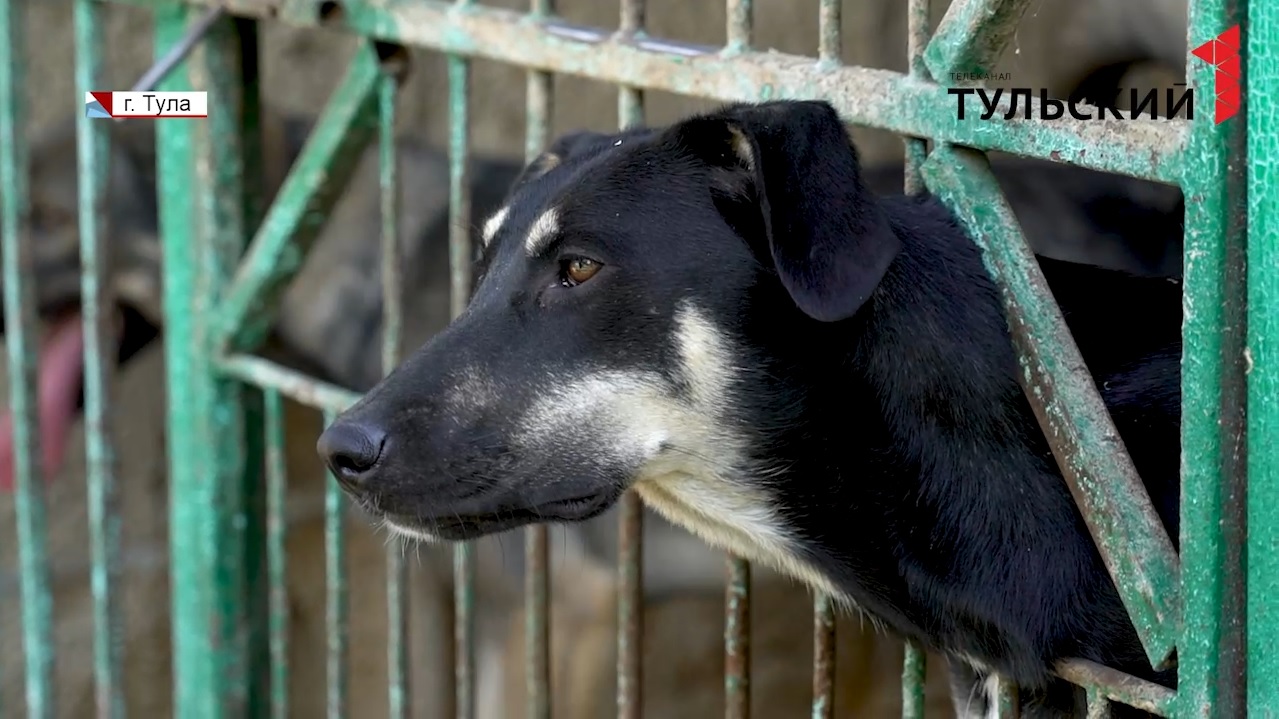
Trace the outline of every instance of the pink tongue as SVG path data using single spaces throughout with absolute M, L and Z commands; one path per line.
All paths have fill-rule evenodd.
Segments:
M 51 481 L 61 467 L 69 433 L 75 417 L 83 369 L 83 337 L 80 318 L 78 314 L 61 321 L 44 341 L 40 351 L 38 373 L 39 379 L 38 407 L 40 440 L 43 453 L 43 468 L 46 481 Z M 12 412 L 6 409 L 0 417 L 0 492 L 12 491 L 15 480 L 15 450 Z

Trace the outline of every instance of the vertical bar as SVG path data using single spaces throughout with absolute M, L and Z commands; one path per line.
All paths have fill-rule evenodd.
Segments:
M 904 644 L 904 656 L 902 676 L 902 719 L 924 719 L 925 709 L 926 655 L 919 645 L 907 640 Z
M 632 490 L 624 494 L 620 502 L 618 561 L 619 566 L 617 660 L 617 707 L 619 719 L 639 719 L 642 715 L 643 599 L 642 576 L 643 551 L 642 540 L 642 506 L 638 495 Z M 618 125 L 625 128 L 642 124 L 644 120 L 643 92 L 637 88 L 619 86 Z M 621 0 L 619 33 L 625 36 L 636 36 L 643 33 L 646 9 L 644 0 Z
M 327 479 L 325 483 L 326 608 L 327 660 L 326 666 L 327 712 L 329 719 L 346 719 L 348 714 L 349 601 L 347 562 L 347 545 L 344 521 L 345 517 L 343 492 L 332 473 L 326 471 Z M 327 410 L 324 414 L 324 426 L 328 426 L 334 421 L 334 413 Z
M 826 594 L 819 594 L 814 601 L 814 642 L 812 719 L 833 719 L 834 706 L 835 618 L 833 601 Z
M 841 0 L 820 0 L 819 11 L 819 60 L 827 64 L 836 64 L 842 62 Z
M 27 2 L 0 1 L 0 150 L 0 231 L 2 235 L 4 307 L 14 454 L 24 648 L 26 659 L 26 688 L 27 716 L 34 718 L 55 716 L 53 689 L 54 643 L 46 541 L 46 515 L 37 406 L 36 294 L 33 283 L 35 254 L 30 231 L 29 164 L 25 134 L 26 120 L 24 71 Z
M 248 437 L 244 387 L 217 374 L 214 361 L 212 313 L 249 235 L 246 223 L 245 166 L 243 60 L 254 61 L 253 50 L 244 46 L 235 21 L 217 20 L 206 39 L 186 60 L 186 72 L 174 72 L 161 81 L 161 91 L 206 89 L 211 112 L 207 121 L 158 123 L 156 128 L 161 230 L 163 243 L 168 452 L 171 494 L 170 541 L 174 659 L 174 714 L 183 717 L 236 717 L 249 715 L 256 654 L 250 646 L 252 618 L 246 576 L 257 563 L 257 547 L 246 546 L 252 520 L 246 512 L 246 489 L 261 463 L 249 446 L 261 444 Z M 184 36 L 191 13 L 185 7 L 163 6 L 156 8 L 156 55 L 161 56 Z
M 620 504 L 618 561 L 619 565 L 617 699 L 619 719 L 639 719 L 642 715 L 642 655 L 643 619 L 642 564 L 642 505 L 635 491 L 628 491 L 622 498 Z
M 471 264 L 473 258 L 470 233 L 471 199 L 469 176 L 469 108 L 470 62 L 462 56 L 449 55 L 447 62 L 449 86 L 450 140 L 450 218 L 451 313 L 454 318 L 461 313 L 468 302 L 471 289 Z M 473 719 L 475 715 L 475 582 L 474 549 L 472 541 L 457 544 L 454 550 L 455 617 L 455 682 L 457 719 Z M 467 6 L 471 0 L 455 0 L 458 6 Z
M 1091 688 L 1086 691 L 1086 719 L 1110 719 L 1111 715 L 1109 702 L 1101 692 Z
M 1273 443 L 1279 435 L 1279 271 L 1279 165 L 1279 114 L 1273 101 L 1279 90 L 1279 7 L 1272 3 L 1255 0 L 1249 3 L 1244 50 L 1248 149 L 1248 260 L 1248 338 L 1247 342 L 1248 418 L 1248 597 L 1247 601 L 1248 693 L 1247 712 L 1249 716 L 1279 716 L 1279 655 L 1273 649 L 1279 645 L 1279 451 Z
M 1246 180 L 1245 129 L 1251 106 L 1245 102 L 1241 115 L 1216 126 L 1213 115 L 1214 67 L 1188 55 L 1187 82 L 1196 95 L 1186 163 L 1182 183 L 1186 203 L 1184 255 L 1181 460 L 1182 464 L 1180 555 L 1182 567 L 1183 626 L 1178 647 L 1177 717 L 1243 716 L 1247 648 L 1243 643 L 1245 562 L 1241 552 L 1246 530 L 1245 344 L 1246 338 Z M 1190 0 L 1188 47 L 1197 47 L 1243 19 L 1239 0 Z
M 400 361 L 402 350 L 402 328 L 403 324 L 400 225 L 401 192 L 395 129 L 398 86 L 397 77 L 385 72 L 378 85 L 380 186 L 381 192 L 381 265 L 383 316 L 382 371 L 388 375 Z M 409 691 L 408 614 L 407 569 L 403 541 L 397 538 L 388 543 L 386 549 L 387 573 L 387 620 L 388 710 L 391 719 L 407 718 Z
M 753 43 L 753 0 L 726 0 L 727 29 L 726 36 L 726 46 L 730 53 L 742 52 L 750 49 Z
M 929 17 L 930 9 L 930 0 L 909 0 L 908 11 L 908 69 L 910 77 L 918 79 L 927 79 L 929 74 L 922 55 L 929 41 L 930 31 Z M 905 182 L 904 191 L 908 194 L 914 194 L 922 191 L 924 187 L 919 170 L 927 155 L 927 139 L 908 137 L 905 140 Z
M 746 560 L 731 556 L 726 559 L 728 574 L 726 593 L 725 663 L 726 719 L 747 719 L 750 715 L 750 565 Z
M 535 525 L 525 529 L 525 625 L 526 719 L 551 719 L 551 708 L 549 638 L 550 633 L 548 531 L 545 525 Z M 549 140 L 552 105 L 552 74 L 533 70 L 528 73 L 526 95 L 526 161 L 531 162 L 543 151 Z M 530 12 L 534 18 L 545 18 L 554 12 L 552 0 L 530 0 Z
M 97 715 L 102 719 L 116 719 L 124 716 L 123 665 L 121 658 L 121 615 L 116 593 L 119 575 L 120 526 L 115 453 L 108 418 L 111 414 L 109 373 L 114 369 L 116 353 L 110 341 L 112 302 L 103 234 L 106 229 L 107 123 L 91 121 L 83 112 L 77 115 L 77 140 L 81 274 L 81 308 L 84 337 L 84 415 L 86 443 L 89 524 L 92 560 L 91 583 L 94 606 L 94 663 Z M 99 89 L 101 56 L 101 24 L 95 0 L 77 0 L 74 6 L 76 88 L 82 92 Z
M 909 640 L 904 642 L 902 681 L 902 719 L 923 719 L 925 710 L 925 688 L 927 675 L 926 654 L 917 644 Z M 929 16 L 930 0 L 909 0 L 907 13 L 908 33 L 908 72 L 912 78 L 927 79 L 928 72 L 922 56 L 929 40 L 930 30 Z M 927 140 L 923 138 L 905 137 L 904 193 L 915 194 L 925 189 L 919 169 L 927 157 Z
M 996 719 L 1019 719 L 1020 714 L 1018 690 L 1016 685 L 1001 676 L 996 676 L 995 705 L 993 715 Z
M 287 488 L 283 399 L 277 390 L 265 390 L 264 400 L 267 489 L 267 540 L 266 547 L 269 578 L 269 632 L 271 711 L 271 719 L 286 719 L 289 715 L 289 610 L 287 572 L 287 527 L 286 506 Z

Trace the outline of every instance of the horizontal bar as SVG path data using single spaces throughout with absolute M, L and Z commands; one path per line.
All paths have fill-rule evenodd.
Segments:
M 943 146 L 933 151 L 921 169 L 927 185 L 963 222 L 982 252 L 986 267 L 1000 288 L 1009 326 L 1023 370 L 1024 389 L 1063 474 L 1154 667 L 1161 666 L 1174 649 L 1180 626 L 1180 562 L 1170 539 L 1159 520 L 1152 503 L 1021 230 L 991 171 L 987 157 L 975 151 Z
M 944 83 L 952 73 L 986 74 L 994 69 L 1032 0 L 953 0 L 924 52 L 924 60 L 934 79 Z
M 273 390 L 301 404 L 323 411 L 340 413 L 360 399 L 360 395 L 335 385 L 319 380 L 276 363 L 253 355 L 240 354 L 222 358 L 218 363 L 218 368 L 228 376 L 264 389 Z
M 384 40 L 613 83 L 723 101 L 752 101 L 783 98 L 828 99 L 849 123 L 978 148 L 1053 160 L 1113 173 L 1171 183 L 1179 182 L 1188 122 L 1181 120 L 1077 120 L 1067 117 L 1051 121 L 994 118 L 983 122 L 974 113 L 958 120 L 956 99 L 935 83 L 878 68 L 821 66 L 812 58 L 769 52 L 747 52 L 726 56 L 718 49 L 644 37 L 627 39 L 606 30 L 538 20 L 517 12 L 480 6 L 460 10 L 437 0 L 372 4 L 348 0 L 341 21 L 347 30 Z M 193 0 L 199 5 L 226 5 L 234 12 L 278 19 L 299 26 L 319 26 L 314 0 Z M 131 4 L 164 5 L 163 0 L 122 0 Z M 1005 110 L 1010 106 L 1005 96 L 998 107 Z
M 1073 659 L 1060 663 L 1056 668 L 1056 673 L 1064 679 L 1082 687 L 1096 691 L 1108 698 L 1165 717 L 1171 716 L 1176 698 L 1176 692 L 1162 686 L 1087 660 Z
M 238 267 L 217 316 L 215 345 L 237 351 L 249 351 L 265 338 L 279 299 L 292 275 L 302 267 L 309 244 L 318 237 L 330 210 L 343 193 L 377 128 L 377 86 L 382 73 L 380 60 L 372 42 L 360 45 L 341 84 L 335 91 Z
M 27 66 L 26 13 L 29 4 L 18 0 L 0 0 L 0 213 L 5 331 L 15 486 L 15 504 L 22 589 L 21 617 L 26 670 L 26 716 L 36 719 L 56 716 L 54 681 L 54 655 L 53 606 L 49 577 L 43 455 L 39 430 L 37 369 L 38 365 L 34 238 L 30 227 L 29 158 L 25 135 L 27 124 L 25 70 Z

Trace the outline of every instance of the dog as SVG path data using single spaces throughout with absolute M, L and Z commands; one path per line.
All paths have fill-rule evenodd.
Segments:
M 319 436 L 317 450 L 352 499 L 400 535 L 419 540 L 463 541 L 535 523 L 582 523 L 611 508 L 626 491 L 710 544 L 784 572 L 949 657 L 960 716 L 981 715 L 990 701 L 981 688 L 994 673 L 1019 685 L 1025 713 L 1046 716 L 1071 715 L 1077 693 L 1051 673 L 1056 661 L 1076 656 L 1172 686 L 1174 673 L 1152 669 L 1017 379 L 1019 371 L 999 295 L 972 240 L 949 211 L 928 193 L 879 198 L 868 190 L 844 124 L 831 105 L 817 100 L 733 105 L 665 127 L 565 135 L 521 174 L 504 206 L 485 222 L 478 283 L 466 312 L 413 354 Z M 1180 283 L 1041 258 L 1041 266 L 1170 537 L 1178 536 Z

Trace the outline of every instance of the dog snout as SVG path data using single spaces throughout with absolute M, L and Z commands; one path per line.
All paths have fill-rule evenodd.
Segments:
M 373 474 L 382 456 L 386 441 L 386 433 L 378 427 L 355 421 L 338 421 L 325 430 L 317 440 L 317 451 L 341 485 L 350 491 L 361 490 Z

